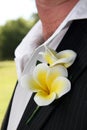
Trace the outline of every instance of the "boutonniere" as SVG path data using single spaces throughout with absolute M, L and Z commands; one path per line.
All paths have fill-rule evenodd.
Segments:
M 27 121 L 26 123 L 29 123 L 36 113 L 38 109 L 42 106 L 46 106 L 50 104 L 55 100 L 56 100 L 65 94 L 70 91 L 71 87 L 71 83 L 68 78 L 68 72 L 67 68 L 71 66 L 75 60 L 76 56 L 76 53 L 74 51 L 70 50 L 65 50 L 58 53 L 52 49 L 51 49 L 46 46 L 45 47 L 45 51 L 40 53 L 44 59 L 45 63 L 41 63 L 35 66 L 35 67 L 31 75 L 26 75 L 22 76 L 21 80 L 21 84 L 23 87 L 27 87 L 28 89 L 34 93 L 35 93 L 34 99 L 35 103 L 36 101 L 37 107 L 34 112 L 33 112 L 31 116 Z

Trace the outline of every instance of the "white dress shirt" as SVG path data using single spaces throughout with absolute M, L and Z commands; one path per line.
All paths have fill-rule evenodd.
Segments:
M 42 32 L 42 28 L 41 21 L 39 21 L 25 37 L 17 48 L 15 52 L 15 60 L 17 69 L 18 77 L 19 82 L 16 89 L 12 104 L 9 120 L 7 130 L 16 130 L 19 123 L 26 107 L 28 103 L 32 93 L 27 90 L 27 88 L 22 88 L 20 84 L 20 79 L 22 75 L 28 73 L 32 72 L 32 71 L 35 66 L 35 64 L 37 59 L 41 60 L 39 55 L 38 54 L 39 52 L 44 50 L 44 45 L 48 45 L 49 46 L 55 50 L 61 41 L 68 29 L 70 25 L 73 20 L 82 19 L 87 19 L 87 0 L 79 0 L 79 1 L 69 14 L 57 29 L 54 33 L 48 40 L 44 42 Z

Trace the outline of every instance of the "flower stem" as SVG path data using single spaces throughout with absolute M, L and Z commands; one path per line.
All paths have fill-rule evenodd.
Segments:
M 37 106 L 35 110 L 33 112 L 29 119 L 27 120 L 26 124 L 27 124 L 31 121 L 33 117 L 36 113 L 40 107 L 41 106 Z

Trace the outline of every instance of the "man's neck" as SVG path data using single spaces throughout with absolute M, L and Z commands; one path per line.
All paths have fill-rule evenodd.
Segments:
M 70 0 L 35 0 L 38 1 L 40 5 L 48 7 L 47 5 L 49 5 L 49 7 L 57 6 L 66 2 Z
M 44 39 L 46 40 L 47 39 L 51 36 L 61 23 L 69 13 L 78 1 L 79 0 L 37 0 L 37 4 L 38 12 L 40 18 L 42 22 L 43 30 Z

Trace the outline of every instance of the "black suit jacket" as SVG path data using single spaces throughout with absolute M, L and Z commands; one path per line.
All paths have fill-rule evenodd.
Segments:
M 20 122 L 17 130 L 87 130 L 87 20 L 79 20 L 73 22 L 68 31 L 61 42 L 61 43 L 57 49 L 57 52 L 62 51 L 60 50 L 70 49 L 74 50 L 77 54 L 77 58 L 74 64 L 68 69 L 69 73 L 69 79 L 71 80 L 72 86 L 71 91 L 65 95 L 48 106 L 42 107 L 41 108 L 37 113 L 33 119 L 30 123 L 26 125 L 26 122 L 29 117 L 32 113 L 36 106 L 35 102 L 33 100 L 33 96 L 32 96 L 30 101 L 28 104 L 26 109 Z M 11 105 L 12 100 L 11 100 L 7 113 L 3 122 L 1 130 L 6 130 L 8 122 L 9 115 L 10 111 Z

